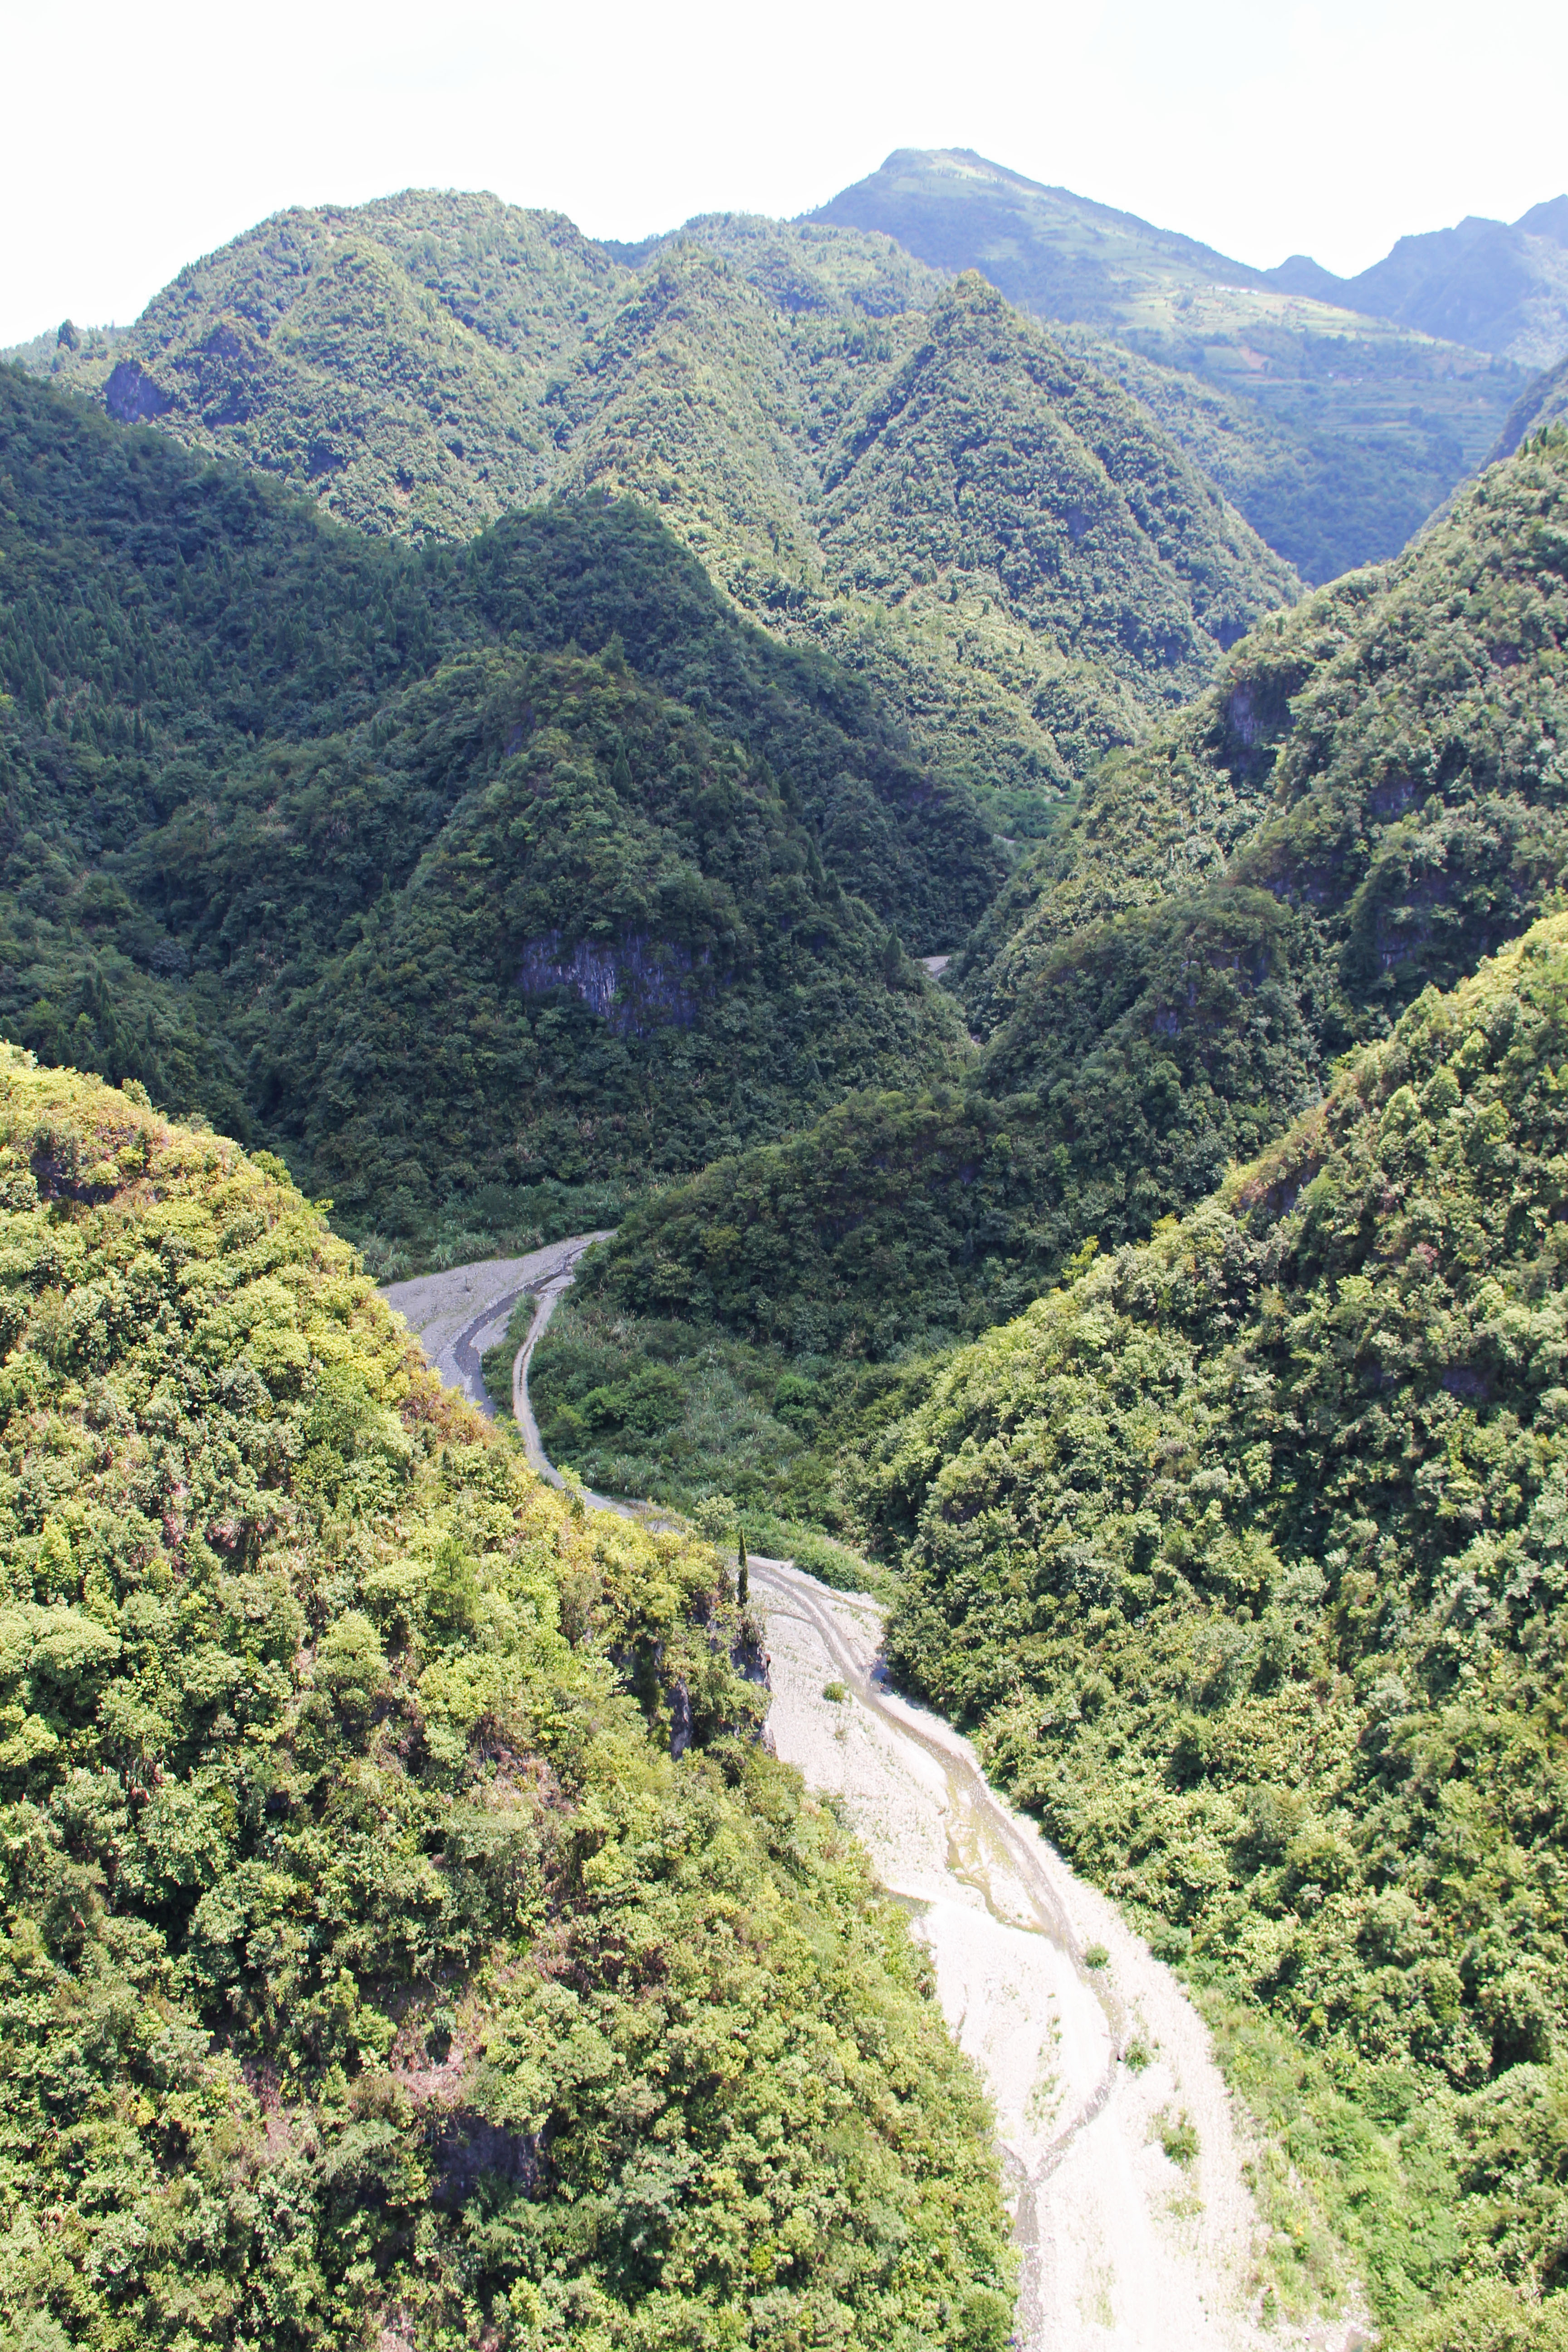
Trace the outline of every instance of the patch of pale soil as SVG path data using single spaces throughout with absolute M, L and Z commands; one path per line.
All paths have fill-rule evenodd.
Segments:
M 1258 2352 L 1294 2335 L 1259 2325 L 1265 2232 L 1242 2169 L 1247 2151 L 1204 2026 L 1178 1983 L 1105 1899 L 1078 1879 L 1029 1822 L 1012 1813 L 987 1786 L 968 1745 L 945 1723 L 893 1695 L 879 1663 L 881 1613 L 872 1599 L 833 1592 L 787 1563 L 752 1560 L 753 1591 L 766 1616 L 773 1701 L 768 1722 L 779 1754 L 837 1805 L 867 1845 L 880 1881 L 908 1905 L 931 1954 L 942 2008 L 956 2039 L 980 2067 L 994 2102 L 1023 2263 L 1016 2342 L 1028 2352 Z M 1357 2322 L 1316 2326 L 1305 2340 L 1338 2352 L 1368 2339 Z M 1196 2155 L 1184 2166 L 1166 2156 L 1161 2132 L 1185 2119 L 1196 2135 Z M 1150 2064 L 1135 2073 L 1122 2055 L 1136 2038 L 1152 2053 Z M 1089 1969 L 1084 1955 L 1098 1946 L 1110 1956 L 1105 1968 Z
M 443 1383 L 462 1392 L 492 1418 L 494 1409 L 485 1391 L 480 1366 L 483 1354 L 504 1339 L 513 1309 L 523 1294 L 551 1292 L 551 1302 L 569 1282 L 576 1262 L 592 1243 L 610 1236 L 597 1232 L 554 1243 L 521 1257 L 483 1261 L 433 1273 L 386 1286 L 380 1294 L 416 1336 Z

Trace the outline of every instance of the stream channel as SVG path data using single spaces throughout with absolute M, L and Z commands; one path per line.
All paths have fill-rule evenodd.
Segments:
M 928 1952 L 948 2027 L 982 2074 L 995 2110 L 999 2148 L 1022 2265 L 1015 2345 L 1023 2352 L 1248 2352 L 1291 2344 L 1342 2352 L 1371 2340 L 1363 2324 L 1343 2317 L 1299 2328 L 1262 2324 L 1264 2229 L 1248 2186 L 1249 2153 L 1203 2024 L 1178 1982 L 1106 1901 L 990 1788 L 969 1744 L 942 1719 L 898 1695 L 882 1661 L 882 1611 L 873 1597 L 832 1591 L 787 1561 L 752 1557 L 752 1595 L 765 1622 L 772 1696 L 767 1726 L 777 1750 L 862 1838 L 880 1885 L 903 1906 Z M 513 1408 L 531 1466 L 559 1486 L 563 1481 L 544 1454 L 528 1398 L 528 1362 L 593 1235 L 577 1236 L 514 1260 L 487 1262 L 394 1286 L 382 1295 L 410 1322 L 443 1380 L 489 1412 L 479 1360 L 504 1337 L 518 1298 L 531 1292 L 539 1303 L 512 1370 Z M 652 1507 L 588 1494 L 588 1506 L 646 1518 Z

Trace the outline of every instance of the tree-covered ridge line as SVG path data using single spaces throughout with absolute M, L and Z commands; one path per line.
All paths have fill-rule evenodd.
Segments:
M 0 2326 L 42 2352 L 72 2344 L 352 2346 L 391 2326 L 434 2345 L 672 2347 L 692 2343 L 1001 2347 L 1010 2326 L 1011 2260 L 983 2103 L 942 2024 L 900 1915 L 873 1895 L 860 1853 L 756 1741 L 758 1636 L 705 1545 L 574 1510 L 434 1378 L 344 1246 L 267 1157 L 163 1121 L 140 1099 L 5 1049 L 1 1072 L 0 1814 L 3 1845 Z
M 865 1506 L 902 1574 L 891 1651 L 916 1688 L 974 1729 L 985 1759 L 1073 1862 L 1124 1903 L 1162 1952 L 1289 2034 L 1309 2055 L 1277 2114 L 1286 2158 L 1319 2177 L 1368 2271 L 1384 2322 L 1409 2319 L 1479 2277 L 1552 2294 L 1562 2279 L 1563 1985 L 1562 1629 L 1564 1523 L 1563 1223 L 1568 1131 L 1560 1073 L 1568 1058 L 1568 918 L 1551 918 L 1447 997 L 1428 989 L 1385 1041 L 1361 1050 L 1319 1107 L 1202 1207 L 1090 1265 L 1070 1286 L 921 1375 L 867 1465 Z
M 1228 656 L 1219 678 L 1143 752 L 1110 763 L 1067 825 L 1014 881 L 969 961 L 983 971 L 967 994 L 989 1034 L 1005 1018 L 1034 961 L 1123 910 L 1228 880 L 1266 885 L 1283 901 L 1326 913 L 1337 979 L 1339 1034 L 1347 1039 L 1521 929 L 1560 862 L 1552 827 L 1561 789 L 1564 646 L 1568 620 L 1568 436 L 1548 429 L 1465 491 L 1396 563 L 1350 576 L 1258 628 Z
M 949 1069 L 964 1050 L 952 1006 L 930 990 L 890 926 L 925 950 L 974 919 L 1005 868 L 969 794 L 916 760 L 877 695 L 819 655 L 780 647 L 745 622 L 637 502 L 556 501 L 458 547 L 414 553 L 339 531 L 268 485 L 196 463 L 150 433 L 126 433 L 9 373 L 0 375 L 0 530 L 7 591 L 0 616 L 0 750 L 7 822 L 0 883 L 0 1013 L 45 1058 L 139 1081 L 165 1107 L 197 1107 L 226 1131 L 279 1144 L 357 1232 L 427 1250 L 438 1233 L 469 1256 L 538 1231 L 541 1216 L 592 1223 L 659 1170 L 683 1171 L 862 1085 Z
M 811 217 L 816 223 L 887 235 L 937 270 L 979 269 L 1012 302 L 1049 324 L 1137 397 L 1263 536 L 1314 583 L 1396 552 L 1467 474 L 1482 463 L 1527 373 L 1562 352 L 1568 270 L 1558 238 L 1504 231 L 1538 279 L 1529 326 L 1518 311 L 1499 340 L 1495 314 L 1471 301 L 1464 318 L 1384 314 L 1300 256 L 1276 272 L 1257 271 L 1186 237 L 1059 188 L 1044 186 L 967 151 L 901 150 Z M 1461 269 L 1485 294 L 1490 273 L 1471 256 Z M 1563 201 L 1536 210 L 1561 217 Z
M 853 1097 L 816 1125 L 721 1163 L 638 1208 L 582 1276 L 582 1304 L 550 1335 L 535 1371 L 540 1399 L 596 1478 L 635 1471 L 637 1486 L 689 1494 L 715 1450 L 696 1399 L 715 1387 L 710 1351 L 724 1355 L 725 1481 L 754 1499 L 854 1531 L 839 1467 L 868 1410 L 861 1367 L 947 1343 L 1018 1311 L 1091 1236 L 1103 1247 L 1143 1237 L 1255 1155 L 1325 1087 L 1337 1055 L 1384 1029 L 1426 985 L 1450 986 L 1555 899 L 1567 863 L 1568 441 L 1553 427 L 1485 477 L 1400 564 L 1352 576 L 1258 629 L 1228 656 L 1219 682 L 1139 751 L 1109 762 L 1049 842 L 1022 863 L 947 979 L 988 1041 L 961 1085 Z M 669 1390 L 654 1422 L 622 1366 L 642 1350 Z
M 193 447 L 281 478 L 372 534 L 460 539 L 555 490 L 632 492 L 654 505 L 729 596 L 776 637 L 831 653 L 898 701 L 921 754 L 985 792 L 1004 833 L 1037 830 L 1058 790 L 1211 674 L 1216 649 L 1299 584 L 1164 431 L 1092 361 L 1051 341 L 988 292 L 961 297 L 880 236 L 726 215 L 696 221 L 627 269 L 555 215 L 520 211 L 486 197 L 412 193 L 364 208 L 283 215 L 181 274 L 115 350 L 57 350 L 52 373 Z M 864 446 L 864 422 L 914 367 L 918 399 L 890 436 Z

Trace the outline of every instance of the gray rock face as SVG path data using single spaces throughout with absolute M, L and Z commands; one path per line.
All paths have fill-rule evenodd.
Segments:
M 113 369 L 105 390 L 105 403 L 110 415 L 126 424 L 151 421 L 166 413 L 172 404 L 171 400 L 136 362 L 123 360 Z
M 688 950 L 634 934 L 611 946 L 582 940 L 564 950 L 559 930 L 525 943 L 518 983 L 524 996 L 538 996 L 563 988 L 574 993 L 617 1034 L 645 1035 L 651 1028 L 672 1025 L 689 1029 L 696 1021 L 700 996 L 717 983 L 717 974 L 700 982 L 698 973 L 711 973 L 708 956 L 695 961 Z

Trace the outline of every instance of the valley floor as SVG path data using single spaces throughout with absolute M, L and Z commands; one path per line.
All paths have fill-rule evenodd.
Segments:
M 778 1750 L 863 1838 L 880 1882 L 908 1910 L 931 1955 L 940 1999 L 952 2033 L 982 2072 L 996 2111 L 999 2142 L 1023 2263 L 1016 2345 L 1028 2352 L 1258 2352 L 1293 2340 L 1325 2352 L 1352 2352 L 1372 2336 L 1357 2321 L 1325 2322 L 1301 2332 L 1264 2323 L 1266 2233 L 1247 2182 L 1247 2140 L 1214 2058 L 1208 2033 L 1172 1971 L 987 1784 L 970 1747 L 948 1724 L 897 1696 L 880 1662 L 881 1612 L 872 1597 L 833 1591 L 787 1561 L 752 1559 L 752 1589 L 766 1625 L 773 1697 L 768 1726 Z M 384 1295 L 417 1331 L 443 1380 L 479 1399 L 479 1355 L 502 1335 L 516 1298 L 531 1289 L 542 1304 L 514 1370 L 514 1402 L 533 1466 L 553 1478 L 528 1408 L 527 1361 L 590 1235 L 519 1259 L 458 1268 L 391 1287 Z M 627 1508 L 590 1495 L 592 1507 Z
M 407 1322 L 444 1384 L 459 1391 L 491 1418 L 494 1412 L 480 1370 L 483 1354 L 504 1339 L 513 1309 L 526 1292 L 542 1301 L 529 1339 L 531 1346 L 543 1331 L 555 1299 L 571 1280 L 575 1263 L 594 1242 L 610 1237 L 606 1231 L 561 1240 L 517 1258 L 489 1260 L 433 1272 L 384 1287 L 380 1296 Z M 529 1458 L 536 1468 L 540 1465 L 531 1448 Z
M 988 1787 L 967 1744 L 944 1722 L 895 1696 L 879 1664 L 880 1612 L 871 1598 L 834 1592 L 784 1562 L 752 1561 L 752 1583 L 766 1619 L 773 1701 L 768 1722 L 780 1755 L 841 1809 L 868 1846 L 879 1881 L 910 1909 L 931 1957 L 949 2027 L 982 2072 L 992 2097 L 1023 2263 L 1017 2340 L 1024 2352 L 1230 2352 L 1282 2339 L 1260 2327 L 1262 2230 L 1244 2173 L 1247 2148 L 1202 2023 L 1173 1977 L 1123 1925 L 1114 1908 L 1071 1873 L 1027 1821 L 1014 1814 Z M 1341 2348 L 1363 2339 L 1342 2324 L 1312 2332 L 1311 2342 Z

